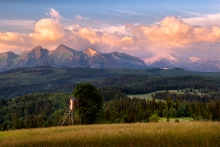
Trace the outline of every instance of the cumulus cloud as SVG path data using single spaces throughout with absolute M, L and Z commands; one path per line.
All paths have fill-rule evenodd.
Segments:
M 50 12 L 46 13 L 46 15 L 50 16 L 50 17 L 58 19 L 62 18 L 62 17 L 59 13 L 59 12 L 52 8 L 50 8 Z
M 34 29 L 35 29 L 35 32 L 28 35 L 35 41 L 44 42 L 53 42 L 57 41 L 63 37 L 64 35 L 64 30 L 62 25 L 59 20 L 51 19 L 42 19 L 37 22 Z
M 29 34 L 21 34 L 12 32 L 0 33 L 0 48 L 5 50 L 20 51 L 24 49 L 30 49 L 37 45 L 40 45 L 49 49 L 53 49 L 57 46 L 62 43 L 77 50 L 83 50 L 89 47 L 95 49 L 100 52 L 109 52 L 113 51 L 126 52 L 133 55 L 141 57 L 149 57 L 149 55 L 173 52 L 186 53 L 193 54 L 190 56 L 196 56 L 195 54 L 205 55 L 213 53 L 212 55 L 220 54 L 219 48 L 220 44 L 220 28 L 214 26 L 209 28 L 201 27 L 195 27 L 175 17 L 166 17 L 159 23 L 151 26 L 145 25 L 135 25 L 127 23 L 124 30 L 128 31 L 128 35 L 121 31 L 113 30 L 111 32 L 104 30 L 97 30 L 75 24 L 65 29 L 59 19 L 54 17 L 52 18 L 45 18 L 38 21 L 35 25 L 33 32 Z M 121 25 L 119 29 L 122 29 Z M 118 27 L 112 27 L 113 29 Z
M 130 31 L 133 35 L 137 37 L 141 40 L 147 43 L 154 44 L 155 46 L 158 45 L 161 47 L 166 48 L 174 48 L 178 47 L 185 48 L 187 49 L 186 45 L 195 45 L 198 43 L 203 43 L 210 44 L 218 42 L 219 44 L 220 40 L 220 27 L 203 28 L 191 26 L 186 23 L 183 21 L 175 17 L 167 17 L 161 21 L 160 24 L 158 24 L 151 26 L 140 25 L 136 26 L 130 24 L 126 24 L 126 30 Z
M 11 32 L 1 33 L 0 31 L 0 52 L 12 51 L 19 52 L 23 51 L 24 50 L 23 46 L 29 46 L 30 48 L 30 45 L 28 37 L 25 35 L 24 35 L 17 33 Z
M 12 32 L 8 32 L 4 33 L 0 32 L 0 48 L 6 51 L 14 51 L 17 53 L 19 53 L 25 50 L 29 50 L 35 46 L 38 45 L 40 45 L 48 47 L 57 45 L 64 37 L 65 35 L 65 30 L 64 30 L 62 25 L 58 19 L 46 18 L 39 20 L 36 24 L 35 23 L 34 32 L 29 34 L 23 34 Z

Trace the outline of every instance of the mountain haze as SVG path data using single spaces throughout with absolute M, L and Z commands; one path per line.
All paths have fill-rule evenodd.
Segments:
M 193 71 L 212 72 L 220 72 L 220 59 L 207 59 L 195 57 L 186 58 L 182 58 L 173 54 L 163 54 L 165 55 L 160 55 L 145 59 L 144 62 L 145 60 L 146 65 L 153 67 L 166 68 L 176 68 L 176 67 L 185 69 Z

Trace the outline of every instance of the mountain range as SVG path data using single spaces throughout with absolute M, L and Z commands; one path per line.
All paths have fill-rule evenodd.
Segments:
M 95 49 L 88 48 L 83 51 L 77 51 L 66 46 L 62 44 L 61 44 L 54 50 L 50 51 L 46 49 L 44 49 L 40 46 L 37 46 L 31 50 L 27 52 L 25 52 L 20 55 L 14 54 L 16 53 L 10 52 L 0 53 L 0 71 L 17 68 L 26 67 L 42 66 L 43 65 L 58 67 L 77 67 L 100 68 L 144 68 L 147 66 L 146 65 L 142 59 L 123 53 L 116 52 L 106 53 L 100 53 L 94 50 Z
M 142 68 L 153 67 L 165 69 L 180 68 L 193 71 L 208 72 L 220 72 L 220 59 L 208 59 L 200 58 L 196 57 L 182 58 L 173 54 L 167 54 L 159 55 L 149 58 L 142 60 L 140 58 L 136 57 L 123 53 L 116 52 L 106 53 L 100 53 L 95 50 L 91 48 L 88 48 L 82 51 L 77 51 L 62 44 L 61 44 L 55 49 L 50 51 L 39 46 L 35 47 L 31 50 L 18 55 L 12 52 L 0 53 L 0 71 L 3 71 L 16 68 L 28 67 L 41 66 L 43 65 L 56 67 L 61 68 L 67 67 L 71 68 L 75 67 L 98 68 Z
M 209 72 L 220 72 L 220 59 L 208 59 L 195 57 L 183 58 L 177 56 L 173 54 L 169 53 L 170 54 L 165 54 L 156 56 L 149 58 L 144 59 L 146 65 L 153 67 L 163 68 L 167 69 L 174 68 L 181 68 L 192 71 Z

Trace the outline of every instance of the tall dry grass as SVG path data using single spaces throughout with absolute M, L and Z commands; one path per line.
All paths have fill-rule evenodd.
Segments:
M 203 146 L 214 147 L 220 146 L 220 123 L 216 122 L 185 122 L 181 123 L 163 122 L 158 123 L 146 123 L 124 124 L 117 124 L 95 125 L 84 125 L 65 127 L 59 127 L 47 128 L 33 129 L 19 130 L 0 132 L 0 147 L 13 146 L 20 147 L 26 146 L 30 147 L 35 146 L 58 146 L 60 147 L 67 146 L 78 147 L 76 146 L 101 147 L 110 146 L 119 147 L 123 146 L 130 147 L 136 146 L 145 147 L 152 147 L 156 146 L 161 147 L 172 146 L 199 147 Z

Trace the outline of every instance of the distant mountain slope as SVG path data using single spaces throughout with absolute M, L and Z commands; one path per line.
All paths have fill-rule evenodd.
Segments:
M 38 65 L 46 65 L 58 67 L 78 67 L 83 66 L 80 63 L 80 56 L 78 52 L 62 44 L 61 44 L 54 50 L 50 51 L 47 57 L 47 58 L 44 59 L 40 61 Z
M 41 46 L 37 46 L 34 48 L 30 51 L 21 55 L 13 60 L 12 59 L 13 63 L 13 65 L 9 68 L 13 68 L 28 67 L 32 67 L 38 64 L 39 61 L 47 57 L 48 55 L 48 51 L 47 49 L 43 49 Z
M 19 56 L 11 52 L 9 53 L 11 57 L 7 57 L 4 53 L 0 54 L 0 71 L 17 68 L 26 67 L 31 67 L 44 65 L 48 66 L 61 67 L 77 67 L 100 68 L 145 68 L 146 66 L 145 62 L 142 60 L 136 57 L 123 53 L 114 52 L 110 53 L 99 53 L 93 49 L 89 48 L 84 50 L 85 51 L 77 51 L 66 46 L 62 44 L 55 49 L 56 50 L 48 51 L 47 49 L 43 49 L 41 46 L 37 46 L 30 51 L 26 52 Z
M 13 62 L 11 61 L 18 57 L 20 56 L 16 54 L 15 54 L 12 52 L 7 52 L 3 53 L 0 53 L 0 70 L 7 70 L 11 65 L 12 67 Z
M 220 72 L 220 59 L 214 59 L 210 60 L 196 57 L 191 57 L 187 59 L 183 59 L 179 57 L 172 54 L 165 54 L 163 55 L 155 56 L 144 60 L 146 64 L 147 65 L 152 67 L 167 68 L 176 68 L 174 67 L 182 68 L 193 71 L 210 72 Z

